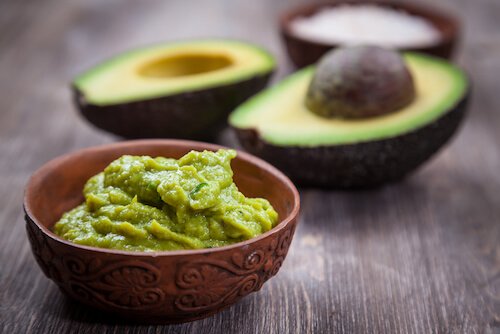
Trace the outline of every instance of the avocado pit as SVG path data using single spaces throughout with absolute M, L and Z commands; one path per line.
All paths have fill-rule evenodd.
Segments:
M 305 104 L 310 111 L 322 117 L 333 118 L 359 119 L 373 117 L 391 113 L 401 109 L 408 105 L 414 100 L 416 93 L 413 78 L 402 57 L 395 51 L 373 46 L 355 46 L 336 49 L 329 52 L 320 60 L 313 78 L 310 84 L 306 95 Z

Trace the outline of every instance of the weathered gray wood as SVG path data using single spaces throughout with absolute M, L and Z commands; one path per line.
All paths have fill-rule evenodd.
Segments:
M 189 1 L 117 1 L 80 0 L 68 1 L 0 1 L 0 333 L 164 333 L 482 333 L 500 333 L 500 163 L 500 64 L 500 2 L 496 0 L 443 0 L 436 4 L 461 16 L 465 21 L 465 39 L 457 60 L 466 67 L 474 81 L 474 94 L 467 122 L 453 144 L 411 178 L 402 183 L 377 190 L 361 192 L 335 192 L 301 189 L 303 211 L 301 223 L 288 258 L 279 275 L 268 283 L 260 293 L 252 295 L 233 307 L 211 318 L 188 324 L 173 326 L 138 326 L 120 322 L 66 300 L 52 283 L 43 276 L 32 257 L 25 234 L 21 208 L 23 187 L 29 175 L 44 162 L 58 155 L 83 147 L 117 140 L 92 128 L 79 119 L 71 103 L 68 82 L 72 76 L 102 59 L 128 48 L 160 41 L 194 37 L 215 36 L 239 38 L 259 43 L 271 50 L 282 64 L 276 78 L 280 78 L 291 70 L 277 35 L 275 20 L 279 12 L 300 1 L 235 1 L 225 0 Z M 234 135 L 226 132 L 221 137 L 222 144 L 235 145 Z

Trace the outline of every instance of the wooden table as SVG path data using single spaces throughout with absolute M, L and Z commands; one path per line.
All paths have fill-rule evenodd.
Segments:
M 500 333 L 500 111 L 500 17 L 500 0 L 442 0 L 438 5 L 462 17 L 465 23 L 465 37 L 457 59 L 469 72 L 474 82 L 474 92 L 468 119 L 454 142 L 417 173 L 401 183 L 370 191 L 347 192 L 301 189 L 302 217 L 291 251 L 280 273 L 256 293 L 234 306 L 208 319 L 177 326 L 134 326 L 77 305 L 63 297 L 54 284 L 45 278 L 33 259 L 26 236 L 21 206 L 24 185 L 32 172 L 49 159 L 82 147 L 111 142 L 118 139 L 92 128 L 78 117 L 71 102 L 68 83 L 75 74 L 105 58 L 126 49 L 155 42 L 192 37 L 216 36 L 239 38 L 261 44 L 277 55 L 280 65 L 275 81 L 291 71 L 276 30 L 276 15 L 299 1 L 275 0 L 233 1 L 229 0 L 179 1 L 87 0 L 63 1 L 3 0 L 0 4 L 0 333 L 210 333 Z M 236 146 L 234 136 L 227 131 L 219 138 L 222 144 Z

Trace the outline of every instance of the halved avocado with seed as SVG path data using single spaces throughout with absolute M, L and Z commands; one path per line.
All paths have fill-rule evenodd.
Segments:
M 275 61 L 269 53 L 259 47 L 238 41 L 220 40 L 202 40 L 159 45 L 130 51 L 108 60 L 80 75 L 73 82 L 76 103 L 84 117 L 97 127 L 121 136 L 130 138 L 145 137 L 160 137 L 202 139 L 210 138 L 225 124 L 228 113 L 245 100 L 265 87 L 275 67 Z
M 441 59 L 414 53 L 408 53 L 402 56 L 413 79 L 414 92 L 408 89 L 407 105 L 384 114 L 377 112 L 365 117 L 352 116 L 352 105 L 363 106 L 369 111 L 375 94 L 360 94 L 343 85 L 338 89 L 330 90 L 328 98 L 335 101 L 336 111 L 346 110 L 350 112 L 336 117 L 325 117 L 325 109 L 310 110 L 314 105 L 310 89 L 314 87 L 315 72 L 321 68 L 309 67 L 293 74 L 277 85 L 257 95 L 239 107 L 230 115 L 229 123 L 236 131 L 241 143 L 248 151 L 269 161 L 285 172 L 298 183 L 306 185 L 347 188 L 376 186 L 389 181 L 400 179 L 433 155 L 454 133 L 463 116 L 469 89 L 467 77 L 460 69 Z M 342 99 L 346 97 L 359 99 L 366 95 L 366 100 L 345 107 Z M 382 86 L 380 100 L 387 102 L 393 92 L 384 97 L 385 91 Z M 332 81 L 342 84 L 342 77 Z M 346 57 L 350 62 L 354 57 Z

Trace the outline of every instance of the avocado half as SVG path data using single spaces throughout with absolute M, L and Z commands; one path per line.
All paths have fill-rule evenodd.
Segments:
M 227 115 L 239 104 L 265 87 L 275 67 L 275 60 L 268 52 L 254 45 L 238 41 L 222 40 L 199 40 L 158 45 L 127 52 L 104 62 L 76 77 L 73 83 L 75 102 L 84 117 L 96 127 L 127 138 L 153 137 L 162 137 L 196 139 L 211 139 L 226 123 Z
M 293 74 L 277 85 L 257 95 L 239 107 L 230 115 L 229 122 L 236 132 L 241 143 L 246 150 L 269 161 L 289 175 L 294 181 L 302 185 L 347 188 L 372 187 L 400 179 L 427 160 L 444 145 L 456 130 L 464 114 L 469 90 L 468 79 L 462 70 L 439 58 L 415 53 L 405 53 L 404 58 L 415 82 L 416 98 L 407 106 L 393 113 L 366 119 L 328 119 L 314 114 L 305 106 L 304 98 L 315 71 L 315 67 L 308 67 Z

